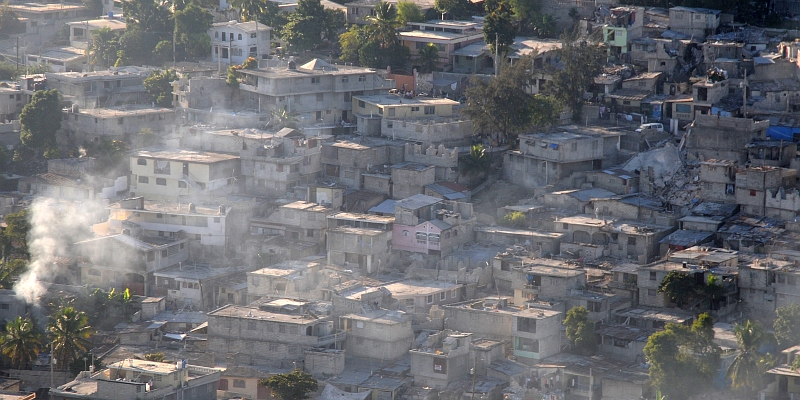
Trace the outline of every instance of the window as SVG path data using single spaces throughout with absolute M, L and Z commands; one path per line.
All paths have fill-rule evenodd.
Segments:
M 388 111 L 388 116 L 392 116 L 392 117 L 396 115 L 396 109 L 394 108 L 389 108 Z
M 168 251 L 166 250 L 162 250 L 161 254 L 162 256 L 162 258 L 164 258 L 168 257 Z M 185 286 L 185 283 L 184 284 Z
M 624 100 L 623 101 L 623 105 L 630 105 L 630 101 Z
M 359 108 L 365 108 L 365 102 L 360 100 L 359 99 L 358 104 Z
M 254 39 L 257 38 L 257 34 L 255 33 L 251 33 L 250 36 L 250 38 Z
M 428 304 L 432 304 L 434 300 L 433 295 L 428 295 L 426 298 L 427 305 Z
M 446 297 L 447 293 L 445 292 L 441 292 L 439 298 L 440 296 L 440 300 L 446 300 Z
M 522 351 L 537 353 L 539 352 L 539 344 L 538 340 L 531 339 L 527 338 L 520 337 L 517 338 L 516 349 Z
M 348 83 L 349 81 L 349 77 L 342 77 L 341 80 L 342 83 Z
M 358 79 L 360 83 L 361 82 L 365 82 L 366 80 L 366 76 L 364 75 L 360 75 Z
M 598 312 L 602 311 L 602 303 L 600 302 L 587 302 L 587 307 L 588 311 L 593 312 Z
M 246 388 L 246 385 L 245 380 L 241 379 L 234 379 L 233 382 L 233 387 L 236 388 Z
M 517 330 L 523 332 L 536 333 L 536 324 L 537 320 L 534 318 L 517 317 Z
M 183 181 L 178 181 L 178 187 L 181 188 L 187 188 L 187 183 Z
M 451 290 L 451 298 L 456 298 L 458 295 L 458 289 L 455 289 Z
M 156 185 L 166 186 L 166 179 L 164 178 L 157 178 L 156 181 Z
M 272 352 L 277 352 L 278 350 L 278 345 L 274 343 L 270 343 L 269 346 L 269 351 Z
M 147 160 L 143 158 L 139 158 L 137 161 L 137 165 L 141 165 L 146 166 L 147 164 Z
M 124 118 L 120 117 L 119 119 L 118 117 L 118 125 L 122 125 L 123 123 Z
M 311 83 L 314 84 L 320 83 L 320 77 L 312 77 L 311 79 Z
M 435 373 L 446 374 L 447 372 L 447 360 L 448 359 L 444 358 L 435 357 L 432 361 L 433 361 L 433 372 Z
M 634 237 L 628 237 L 627 240 L 628 245 L 636 245 L 636 238 Z
M 650 271 L 649 275 L 649 279 L 652 281 L 658 280 L 657 279 L 657 272 L 653 271 Z
M 238 34 L 237 39 L 238 40 L 243 40 L 243 38 L 242 34 Z
M 756 196 L 756 191 L 754 190 L 750 190 L 750 196 Z
M 149 178 L 145 176 L 139 176 L 138 178 L 138 182 L 140 183 L 147 184 L 149 183 Z
M 219 36 L 219 31 L 215 31 L 215 38 L 217 38 L 218 40 Z
M 427 115 L 431 115 L 435 114 L 435 106 L 425 106 L 424 109 L 424 114 Z
M 411 107 L 411 111 L 413 112 L 417 112 L 419 111 L 419 107 Z
M 409 236 L 409 231 L 407 230 L 403 230 L 402 234 L 404 235 L 402 236 Z

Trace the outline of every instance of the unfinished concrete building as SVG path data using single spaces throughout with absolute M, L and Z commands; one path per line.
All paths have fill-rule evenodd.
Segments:
M 691 129 L 686 136 L 687 157 L 691 157 L 701 161 L 714 159 L 734 161 L 743 166 L 747 161 L 748 153 L 745 146 L 754 139 L 764 139 L 770 121 L 756 121 L 752 119 L 723 117 L 716 115 L 697 114 Z
M 208 349 L 214 353 L 232 358 L 237 364 L 254 365 L 266 365 L 278 363 L 282 361 L 301 361 L 304 357 L 304 351 L 313 348 L 332 348 L 341 349 L 347 333 L 334 329 L 332 318 L 320 313 L 311 302 L 286 299 L 277 299 L 264 302 L 257 306 L 246 306 L 228 305 L 208 313 Z
M 736 201 L 741 207 L 743 213 L 754 216 L 766 216 L 776 218 L 790 218 L 796 216 L 796 202 L 791 195 L 794 191 L 789 192 L 789 196 L 787 200 L 787 189 L 795 186 L 796 175 L 798 171 L 776 167 L 758 167 L 752 166 L 736 174 Z
M 431 387 L 442 391 L 451 383 L 466 377 L 470 368 L 470 353 L 472 337 L 471 333 L 462 333 L 450 331 L 440 331 L 438 332 L 425 332 L 427 337 L 421 345 L 409 351 L 411 364 L 411 374 L 414 379 L 414 386 Z
M 347 335 L 347 339 L 344 344 L 344 348 L 348 356 L 352 356 L 385 361 L 393 360 L 405 356 L 410 348 L 414 339 L 414 335 L 411 324 L 411 317 L 402 311 L 396 310 L 375 309 L 371 308 L 355 314 L 348 314 L 340 317 L 340 325 Z
M 700 169 L 699 180 L 701 188 L 700 196 L 703 200 L 708 201 L 724 203 L 736 203 L 736 182 L 737 162 L 730 160 L 726 160 L 711 159 L 700 162 Z
M 504 177 L 513 183 L 528 188 L 540 187 L 553 184 L 575 172 L 579 172 L 598 169 L 615 164 L 620 144 L 621 133 L 613 131 L 598 129 L 585 129 L 572 126 L 564 128 L 562 132 L 556 133 L 520 135 L 520 150 L 506 152 L 503 161 Z

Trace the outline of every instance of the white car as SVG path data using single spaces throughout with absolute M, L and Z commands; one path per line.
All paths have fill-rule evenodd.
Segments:
M 664 130 L 663 124 L 659 123 L 646 123 L 648 124 L 644 124 L 640 125 L 638 129 L 636 129 L 636 132 L 639 133 L 655 132 L 655 131 L 659 132 L 663 132 Z

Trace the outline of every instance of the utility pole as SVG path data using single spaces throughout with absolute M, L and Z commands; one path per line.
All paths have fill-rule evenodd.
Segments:
M 495 54 L 495 76 L 499 75 L 498 74 L 499 53 L 499 36 L 497 31 L 495 34 L 496 35 Z
M 16 66 L 15 71 L 16 75 L 19 75 L 19 36 L 17 36 L 16 41 Z
M 176 24 L 173 30 L 173 71 L 176 67 L 176 38 L 177 24 Z
M 472 372 L 473 377 L 472 382 L 471 396 L 471 400 L 474 400 L 475 390 L 477 371 L 477 357 L 475 357 Z

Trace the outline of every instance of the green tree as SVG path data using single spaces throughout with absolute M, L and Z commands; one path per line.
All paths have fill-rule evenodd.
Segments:
M 213 17 L 210 13 L 193 2 L 191 2 L 183 10 L 174 12 L 175 35 L 176 45 L 182 49 L 184 56 L 193 59 L 201 58 L 209 54 L 211 46 L 210 39 L 206 32 L 210 28 L 213 21 Z
M 534 125 L 542 127 L 553 123 L 560 112 L 559 108 L 553 99 L 540 95 L 535 96 L 527 93 L 533 78 L 531 74 L 532 56 L 526 56 L 511 65 L 501 65 L 498 76 L 490 79 L 488 84 L 474 78 L 466 92 L 467 102 L 465 112 L 472 121 L 475 131 L 484 134 L 498 133 L 513 144 L 515 136 Z
M 309 398 L 309 394 L 317 390 L 318 386 L 317 381 L 311 375 L 304 372 L 299 369 L 296 369 L 289 373 L 274 375 L 268 378 L 259 381 L 259 385 L 268 387 L 282 400 L 301 400 Z
M 153 70 L 143 82 L 144 87 L 153 101 L 154 101 L 158 106 L 172 108 L 172 87 L 171 82 L 178 80 L 177 74 L 175 70 L 166 69 L 168 70 Z
M 457 20 L 469 18 L 471 15 L 471 3 L 467 0 L 435 0 L 434 5 L 434 9 L 441 14 L 447 14 L 451 19 L 455 19 Z
M 54 353 L 60 365 L 68 366 L 74 360 L 91 348 L 91 343 L 89 339 L 93 329 L 88 325 L 88 318 L 86 314 L 71 307 L 65 307 L 55 311 L 51 316 L 47 328 L 54 345 Z
M 433 43 L 429 43 L 419 50 L 418 59 L 420 63 L 422 68 L 422 72 L 431 72 L 435 69 L 436 63 L 439 58 L 439 51 L 437 46 Z
M 392 4 L 384 1 L 380 1 L 374 6 L 375 16 L 373 17 L 368 17 L 368 19 L 374 25 L 373 34 L 380 43 L 382 47 L 387 47 L 396 41 L 397 15 L 397 8 Z
M 707 328 L 712 322 L 706 313 L 690 328 L 683 325 L 668 323 L 663 331 L 656 332 L 650 336 L 644 350 L 645 355 L 650 365 L 649 373 L 652 384 L 668 398 L 688 398 L 713 388 L 713 379 L 719 367 L 719 348 L 713 341 L 713 329 Z
M 27 259 L 29 256 L 27 245 L 28 241 L 28 235 L 31 228 L 30 219 L 30 210 L 27 208 L 15 213 L 5 215 L 6 229 L 0 232 L 0 239 L 2 243 L 2 253 L 3 259 L 7 260 L 13 256 Z
M 714 310 L 718 309 L 719 303 L 725 296 L 725 289 L 718 277 L 713 275 L 709 275 L 706 284 L 702 289 L 702 292 L 709 304 L 709 310 Z
M 173 59 L 173 46 L 171 40 L 163 40 L 158 42 L 152 52 L 152 56 L 156 61 L 158 63 L 163 63 Z
M 0 5 L 0 33 L 8 35 L 10 34 L 23 33 L 25 28 L 23 24 L 19 20 L 19 15 L 12 9 L 7 4 Z
M 105 69 L 113 65 L 117 58 L 117 53 L 119 49 L 119 38 L 116 32 L 107 27 L 106 27 L 92 31 L 92 42 L 89 51 L 91 55 L 92 63 Z
M 230 5 L 241 12 L 242 21 L 254 21 L 258 22 L 260 16 L 264 14 L 266 5 L 270 2 L 266 0 L 231 0 Z
M 747 320 L 744 324 L 736 324 L 734 330 L 740 349 L 739 353 L 728 368 L 725 375 L 732 381 L 732 387 L 741 391 L 745 394 L 746 398 L 753 398 L 757 391 L 763 387 L 766 370 L 766 364 L 763 357 L 757 351 L 766 338 L 766 333 L 761 324 L 756 321 Z
M 264 7 L 262 8 L 262 12 L 259 17 L 259 22 L 273 29 L 272 33 L 279 36 L 283 28 L 287 21 L 287 14 L 281 11 L 277 2 L 269 1 L 265 1 Z
M 127 154 L 129 147 L 127 143 L 117 140 L 110 140 L 104 138 L 101 141 L 89 144 L 86 148 L 87 155 L 96 158 L 96 166 L 98 171 L 104 171 L 105 175 L 109 177 L 117 177 L 120 173 L 124 173 L 128 160 Z
M 158 33 L 162 37 L 172 37 L 174 26 L 172 18 L 172 11 L 168 2 L 163 2 L 155 0 L 128 0 L 123 2 L 123 14 L 126 20 L 126 29 L 134 29 L 146 32 Z
M 501 61 L 509 52 L 509 46 L 513 43 L 517 33 L 517 24 L 515 24 L 513 17 L 513 12 L 511 6 L 501 0 L 486 0 L 484 3 L 486 14 L 484 18 L 483 32 L 485 42 L 489 44 L 492 54 L 499 53 L 499 58 L 494 62 L 502 65 Z
M 558 32 L 557 18 L 550 14 L 542 13 L 534 13 L 529 20 L 532 32 L 543 38 L 554 38 Z
M 339 35 L 339 41 L 341 52 L 339 59 L 345 62 L 358 63 L 359 51 L 362 45 L 368 40 L 367 35 L 367 29 L 362 25 L 354 24 L 346 31 Z
M 97 17 L 103 15 L 103 7 L 102 0 L 83 0 L 82 3 L 86 10 L 87 16 L 92 17 Z
M 597 350 L 597 342 L 594 330 L 594 324 L 588 320 L 588 310 L 583 306 L 571 308 L 567 313 L 564 323 L 566 327 L 566 335 L 569 340 L 574 352 L 581 355 L 593 355 Z
M 664 293 L 673 302 L 680 306 L 690 303 L 695 295 L 695 282 L 693 277 L 686 273 L 674 270 L 669 272 L 660 283 L 658 290 L 658 293 Z
M 334 9 L 325 9 L 325 13 L 323 31 L 323 36 L 325 40 L 334 41 L 346 25 L 346 18 L 345 14 L 342 10 Z
M 491 166 L 491 161 L 490 156 L 486 153 L 485 148 L 481 145 L 478 144 L 471 146 L 469 155 L 461 160 L 460 170 L 462 175 L 473 177 L 487 174 Z
M 545 86 L 545 93 L 554 97 L 564 106 L 572 109 L 574 122 L 580 120 L 584 94 L 593 83 L 594 78 L 601 73 L 606 57 L 606 51 L 602 44 L 588 39 L 579 37 L 576 32 L 562 37 L 562 47 L 557 53 L 561 65 L 559 67 L 547 66 L 552 78 Z
M 21 131 L 20 138 L 22 143 L 26 146 L 37 149 L 43 149 L 56 144 L 56 133 L 61 127 L 61 103 L 59 91 L 55 89 L 36 91 L 28 104 L 24 106 L 20 115 Z
M 36 328 L 32 320 L 19 316 L 8 322 L 6 326 L 6 332 L 0 338 L 0 352 L 10 359 L 12 366 L 15 365 L 19 369 L 24 369 L 30 366 L 37 357 L 42 347 L 42 342 L 41 335 Z
M 297 51 L 304 51 L 309 50 L 315 47 L 320 43 L 323 33 L 326 29 L 325 25 L 326 19 L 326 12 L 319 0 L 299 0 L 296 10 L 288 16 L 286 25 L 283 27 L 282 35 L 291 48 Z
M 152 63 L 152 54 L 158 43 L 160 35 L 152 32 L 147 32 L 135 29 L 127 29 L 123 35 L 119 39 L 119 48 L 124 51 L 127 63 L 138 65 Z M 171 36 L 168 42 L 170 53 L 172 49 Z M 171 61 L 171 53 L 169 58 Z
M 157 352 L 155 353 L 149 353 L 144 355 L 144 359 L 149 361 L 160 362 L 164 362 L 166 361 L 166 357 L 164 353 L 162 352 Z
M 397 21 L 399 26 L 405 26 L 409 22 L 425 22 L 425 15 L 417 4 L 410 1 L 404 0 L 400 0 L 397 4 Z
M 506 214 L 497 222 L 501 225 L 511 227 L 525 227 L 526 223 L 526 217 L 525 213 L 517 211 L 513 211 Z
M 776 309 L 776 318 L 773 324 L 774 333 L 777 341 L 781 348 L 786 348 L 800 344 L 800 319 L 800 304 L 790 304 Z

